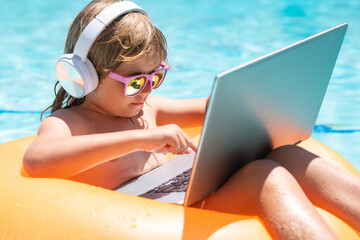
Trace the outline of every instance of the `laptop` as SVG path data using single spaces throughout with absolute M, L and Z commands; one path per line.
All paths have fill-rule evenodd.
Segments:
M 203 198 L 223 185 L 236 171 L 249 162 L 263 157 L 276 147 L 289 144 L 295 144 L 305 140 L 310 137 L 318 115 L 347 27 L 345 23 L 315 35 L 296 43 L 247 63 L 228 70 L 216 76 L 204 122 L 197 153 L 178 156 L 169 162 L 139 177 L 120 185 L 114 190 L 125 193 L 159 200 L 165 202 L 182 204 L 188 206 Z M 179 184 L 180 190 L 176 189 Z

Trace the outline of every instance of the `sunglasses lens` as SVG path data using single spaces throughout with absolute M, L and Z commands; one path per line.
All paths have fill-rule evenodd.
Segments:
M 145 83 L 145 78 L 143 77 L 139 77 L 131 80 L 128 85 L 126 91 L 126 95 L 128 96 L 132 96 L 138 93 L 143 87 Z
M 152 83 L 152 88 L 154 89 L 160 86 L 165 76 L 166 72 L 166 70 L 163 70 L 158 72 L 153 76 Z

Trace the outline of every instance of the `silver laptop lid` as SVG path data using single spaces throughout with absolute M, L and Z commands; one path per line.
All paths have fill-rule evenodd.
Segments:
M 348 24 L 343 24 L 250 62 L 234 68 L 220 74 L 216 77 L 204 123 L 201 139 L 188 187 L 184 205 L 188 206 L 199 200 L 222 185 L 227 179 L 246 163 L 255 159 L 262 158 L 272 149 L 282 145 L 291 144 L 304 140 L 310 137 L 322 103 L 339 52 Z

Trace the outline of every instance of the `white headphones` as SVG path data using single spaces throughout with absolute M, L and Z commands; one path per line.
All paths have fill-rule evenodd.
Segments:
M 85 28 L 78 39 L 74 48 L 74 53 L 70 54 L 66 54 L 60 57 L 56 65 L 56 71 L 58 80 L 67 93 L 76 98 L 80 98 L 95 90 L 99 81 L 97 73 L 92 63 L 87 57 L 89 50 L 96 39 L 105 28 L 116 18 L 130 12 L 140 12 L 147 16 L 147 13 L 140 7 L 134 3 L 129 1 L 123 1 L 111 5 L 107 7 L 94 18 Z

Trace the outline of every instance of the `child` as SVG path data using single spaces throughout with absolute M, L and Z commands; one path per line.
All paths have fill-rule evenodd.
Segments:
M 27 150 L 24 157 L 24 168 L 33 177 L 54 177 L 71 179 L 111 189 L 168 161 L 163 153 L 183 154 L 197 149 L 191 139 L 183 132 L 182 128 L 202 125 L 208 98 L 177 100 L 149 96 L 152 90 L 160 86 L 169 67 L 164 61 L 167 57 L 165 37 L 151 22 L 145 12 L 127 1 L 120 3 L 116 0 L 98 0 L 92 2 L 81 11 L 72 24 L 66 41 L 65 54 L 58 62 L 57 71 L 62 87 L 57 91 L 56 98 L 51 107 L 51 115 L 41 123 L 37 137 Z M 255 214 L 259 215 L 272 236 L 278 239 L 337 239 L 336 235 L 314 208 L 313 203 L 337 215 L 360 232 L 360 179 L 314 155 L 296 146 L 284 146 L 273 151 L 265 159 L 254 161 L 245 166 L 232 176 L 225 185 L 193 206 L 219 211 L 243 214 Z M 85 64 L 90 77 L 91 81 L 87 81 L 83 69 L 78 73 L 71 70 L 72 65 Z M 106 21 L 110 23 L 102 30 L 94 30 L 96 25 Z M 120 15 L 108 20 L 118 10 Z M 120 8 L 107 7 L 121 4 Z M 91 24 L 92 32 L 85 29 Z M 101 20 L 91 21 L 95 17 Z

